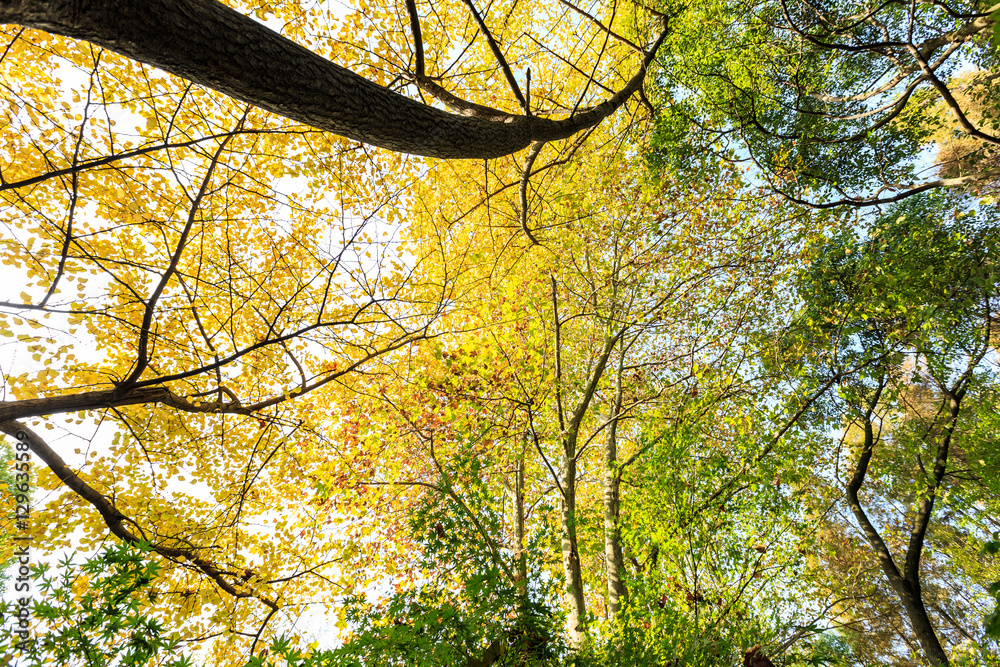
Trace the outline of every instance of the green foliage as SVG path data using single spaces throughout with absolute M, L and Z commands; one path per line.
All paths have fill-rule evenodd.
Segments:
M 13 468 L 16 458 L 14 450 L 9 443 L 5 441 L 0 441 L 0 510 L 3 514 L 0 518 L 0 524 L 3 528 L 0 532 L 0 554 L 6 554 L 10 552 L 11 538 L 16 532 L 16 507 L 14 487 L 15 481 L 15 472 Z M 0 596 L 5 592 L 9 578 L 7 570 L 12 561 L 10 557 L 0 560 Z
M 482 461 L 477 455 L 459 452 L 442 472 L 440 486 L 449 493 L 429 494 L 408 520 L 415 544 L 412 569 L 423 574 L 414 586 L 396 591 L 380 602 L 372 602 L 364 595 L 345 599 L 346 617 L 351 633 L 341 648 L 317 654 L 309 664 L 344 667 L 465 665 L 489 655 L 500 656 L 497 665 L 546 665 L 558 663 L 568 650 L 561 636 L 562 615 L 555 610 L 554 582 L 547 582 L 538 565 L 539 541 L 546 537 L 539 534 L 527 545 L 530 583 L 523 592 L 515 579 L 517 556 L 487 543 L 502 533 L 502 517 L 495 509 L 499 502 L 481 480 Z
M 836 234 L 820 249 L 811 265 L 800 274 L 798 290 L 806 305 L 798 319 L 798 328 L 806 336 L 790 344 L 789 349 L 812 354 L 830 352 L 829 363 L 838 370 L 857 369 L 859 381 L 844 390 L 853 395 L 863 391 L 864 379 L 901 366 L 904 351 L 935 352 L 929 358 L 934 373 L 946 375 L 953 354 L 963 354 L 982 333 L 982 312 L 1000 277 L 1000 266 L 996 261 L 1000 220 L 994 209 L 976 211 L 968 202 L 940 194 L 916 196 L 888 208 L 863 235 L 853 228 Z
M 838 633 L 834 631 L 826 631 L 814 636 L 799 643 L 792 648 L 785 657 L 785 664 L 789 667 L 846 667 L 856 664 L 850 644 Z
M 693 179 L 703 178 L 697 164 L 710 152 L 754 166 L 772 188 L 794 198 L 819 202 L 860 200 L 873 196 L 880 186 L 893 193 L 925 178 L 918 156 L 950 112 L 931 109 L 938 92 L 919 76 L 920 68 L 902 44 L 931 44 L 924 56 L 931 61 L 940 56 L 937 73 L 946 83 L 959 63 L 991 71 L 996 58 L 985 31 L 967 28 L 976 37 L 945 53 L 946 35 L 964 24 L 956 16 L 975 17 L 983 8 L 972 0 L 941 5 L 844 1 L 823 2 L 821 7 L 804 0 L 715 1 L 691 3 L 671 22 L 672 35 L 659 60 L 660 107 L 649 159 L 656 169 L 676 167 Z M 975 91 L 976 97 L 993 99 L 996 90 L 985 84 Z M 995 131 L 987 118 L 979 126 L 987 132 Z
M 987 636 L 1000 640 L 1000 581 L 996 581 L 989 586 L 988 593 L 996 600 L 996 607 L 984 620 L 984 630 Z M 993 539 L 986 542 L 984 546 L 984 553 L 995 558 L 1000 551 L 1000 533 L 994 533 Z
M 35 571 L 36 598 L 32 606 L 33 637 L 22 645 L 17 637 L 0 637 L 0 654 L 18 655 L 18 664 L 30 666 L 49 664 L 95 667 L 166 665 L 173 667 L 187 667 L 192 664 L 189 658 L 177 656 L 177 641 L 165 631 L 161 623 L 145 614 L 144 603 L 149 600 L 142 594 L 158 572 L 158 564 L 144 560 L 149 550 L 123 545 L 106 547 L 82 564 L 77 564 L 71 555 L 60 562 L 55 570 L 46 564 L 39 564 Z M 6 603 L 5 613 L 13 609 L 14 603 Z
M 623 497 L 622 515 L 625 549 L 635 560 L 624 576 L 630 596 L 619 623 L 608 626 L 608 639 L 601 646 L 601 664 L 616 665 L 713 665 L 741 663 L 746 647 L 779 643 L 795 623 L 809 622 L 795 610 L 796 583 L 788 576 L 801 560 L 796 535 L 782 522 L 797 506 L 797 476 L 782 454 L 758 463 L 749 478 L 739 479 L 742 464 L 755 458 L 782 406 L 755 411 L 751 396 L 730 396 L 721 386 L 715 398 L 707 381 L 702 392 L 679 418 L 677 428 L 666 428 L 656 420 L 649 420 L 647 440 L 655 440 L 639 465 L 625 477 L 629 486 L 643 490 Z

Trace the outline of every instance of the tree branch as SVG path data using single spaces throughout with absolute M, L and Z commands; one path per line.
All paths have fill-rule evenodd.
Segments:
M 530 116 L 530 109 L 527 101 L 525 97 L 517 83 L 513 73 L 504 55 L 475 6 L 473 0 L 463 0 L 473 17 L 488 43 L 489 47 L 502 71 L 514 95 L 526 116 Z
M 533 245 L 537 245 L 540 243 L 530 230 L 528 223 L 528 189 L 531 172 L 534 163 L 544 145 L 544 142 L 535 142 L 532 146 L 525 158 L 519 187 L 520 209 L 520 222 L 521 228 Z
M 35 432 L 19 421 L 0 421 L 0 431 L 27 443 L 31 451 L 37 455 L 67 487 L 96 509 L 112 533 L 124 542 L 134 545 L 147 544 L 146 540 L 132 532 L 125 524 L 137 525 L 135 521 L 121 513 L 108 498 L 81 479 L 49 445 Z M 246 590 L 241 590 L 227 580 L 225 574 L 216 567 L 214 563 L 200 557 L 195 550 L 152 543 L 151 549 L 161 556 L 177 562 L 190 561 L 194 567 L 209 577 L 225 592 L 235 598 L 251 598 L 259 600 L 272 610 L 278 609 L 278 603 L 242 581 L 239 585 Z
M 494 120 L 451 114 L 397 94 L 319 56 L 216 0 L 0 0 L 0 23 L 12 23 L 91 42 L 303 124 L 394 151 L 441 158 L 493 158 L 517 152 L 535 141 L 557 141 L 595 125 L 617 110 L 642 85 L 649 64 L 666 35 L 664 30 L 637 72 L 621 91 L 589 112 L 558 120 L 523 115 Z

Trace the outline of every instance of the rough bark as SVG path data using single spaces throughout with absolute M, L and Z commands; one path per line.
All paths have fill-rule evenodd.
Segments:
M 306 125 L 395 151 L 442 158 L 491 158 L 513 153 L 536 141 L 554 141 L 595 125 L 615 111 L 642 86 L 647 66 L 666 35 L 664 30 L 632 79 L 610 99 L 588 111 L 565 119 L 553 120 L 532 116 L 510 115 L 501 119 L 487 119 L 447 113 L 390 91 L 318 55 L 215 0 L 0 0 L 0 23 L 17 24 L 76 39 L 85 40 Z
M 48 397 L 6 402 L 0 402 L 0 422 L 72 412 L 142 404 L 165 403 L 174 406 L 181 400 L 164 387 L 148 387 L 132 390 L 120 396 L 115 390 L 98 390 Z

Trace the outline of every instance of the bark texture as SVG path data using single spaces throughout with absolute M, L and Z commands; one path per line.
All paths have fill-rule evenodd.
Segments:
M 518 115 L 489 119 L 452 114 L 420 103 L 382 87 L 318 55 L 215 0 L 0 0 L 0 23 L 16 24 L 96 44 L 306 125 L 394 151 L 443 158 L 491 158 L 513 153 L 536 141 L 555 141 L 597 124 L 621 106 L 641 86 L 648 64 L 665 35 L 664 31 L 636 74 L 618 94 L 591 110 L 560 120 Z

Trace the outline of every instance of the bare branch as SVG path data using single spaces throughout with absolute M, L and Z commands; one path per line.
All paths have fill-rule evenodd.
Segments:
M 420 78 L 425 77 L 425 71 L 424 52 L 421 27 L 417 10 L 415 0 L 406 0 L 406 7 L 408 12 L 411 30 L 413 35 L 415 60 L 416 76 Z

